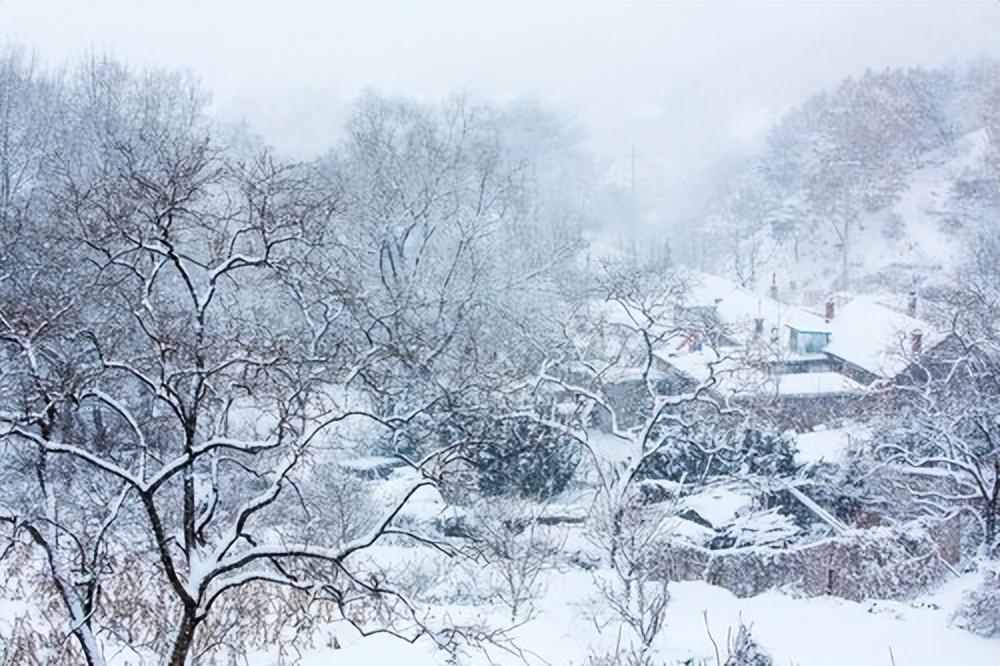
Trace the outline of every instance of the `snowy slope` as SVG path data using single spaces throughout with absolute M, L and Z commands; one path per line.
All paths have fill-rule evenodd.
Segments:
M 919 167 L 907 175 L 894 203 L 879 210 L 865 213 L 850 230 L 848 245 L 850 285 L 852 289 L 872 290 L 881 287 L 904 291 L 918 284 L 932 284 L 948 277 L 948 272 L 962 260 L 966 242 L 960 230 L 949 228 L 950 217 L 949 206 L 953 184 L 986 158 L 989 140 L 984 129 L 962 136 L 950 149 L 929 152 L 923 156 Z M 819 293 L 831 290 L 842 273 L 840 242 L 832 225 L 821 220 L 796 243 L 792 239 L 775 240 L 769 227 L 760 228 L 753 239 L 759 249 L 756 276 L 757 287 L 764 288 L 773 274 L 777 275 L 779 286 L 785 291 L 793 281 L 801 288 Z M 795 202 L 788 202 L 789 208 L 795 208 Z M 817 299 L 806 297 L 807 303 Z
M 984 129 L 963 136 L 951 151 L 934 151 L 926 156 L 922 167 L 909 177 L 906 188 L 892 206 L 868 215 L 860 224 L 862 232 L 852 249 L 852 266 L 859 275 L 870 275 L 895 265 L 936 269 L 956 265 L 961 259 L 963 245 L 961 237 L 946 228 L 951 185 L 985 155 L 988 139 Z M 894 215 L 902 224 L 899 239 L 886 239 L 883 232 L 891 223 Z

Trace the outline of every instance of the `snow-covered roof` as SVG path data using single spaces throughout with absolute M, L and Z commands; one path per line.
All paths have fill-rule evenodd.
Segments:
M 365 456 L 339 461 L 338 465 L 344 468 L 359 471 L 369 471 L 379 469 L 403 467 L 406 463 L 402 460 L 398 458 L 383 456 Z
M 645 329 L 655 335 L 669 335 L 673 327 L 669 314 L 664 308 L 646 314 L 639 305 L 627 301 L 595 299 L 590 302 L 589 307 L 590 316 L 604 321 L 613 326 L 631 330 Z M 648 319 L 651 315 L 653 320 Z
M 748 512 L 752 508 L 755 491 L 748 486 L 739 485 L 711 487 L 686 497 L 682 500 L 682 508 L 686 510 L 692 510 L 716 528 L 732 520 L 740 514 Z
M 716 380 L 713 390 L 722 396 L 755 395 L 769 395 L 789 397 L 804 397 L 856 393 L 864 390 L 863 386 L 850 378 L 835 372 L 772 373 L 762 368 L 748 365 L 737 348 L 721 349 L 706 348 L 688 353 L 655 353 L 659 358 L 696 382 L 705 382 L 713 372 Z
M 763 319 L 765 334 L 769 336 L 772 329 L 787 326 L 800 331 L 830 334 L 830 341 L 823 351 L 881 377 L 893 377 L 903 370 L 914 360 L 913 333 L 919 331 L 922 336 L 922 350 L 928 350 L 944 337 L 927 322 L 910 316 L 888 305 L 886 295 L 858 295 L 842 306 L 831 321 L 803 308 L 781 302 L 751 291 L 723 278 L 703 273 L 691 273 L 690 305 L 713 307 L 721 323 L 729 329 L 739 341 L 745 341 L 753 330 L 755 319 Z M 855 390 L 858 386 L 842 382 L 842 390 Z M 841 382 L 831 376 L 820 382 Z
M 796 438 L 796 451 L 795 460 L 801 464 L 813 464 L 824 462 L 837 464 L 844 461 L 848 450 L 853 442 L 864 439 L 871 436 L 871 431 L 862 426 L 851 426 L 846 428 L 828 429 L 818 429 L 811 432 L 798 434 Z
M 639 366 L 628 366 L 624 367 L 615 365 L 610 366 L 605 362 L 596 359 L 589 362 L 571 362 L 562 367 L 570 373 L 591 377 L 599 373 L 602 381 L 607 384 L 625 382 L 642 381 L 647 368 Z M 654 380 L 666 378 L 664 372 L 658 368 L 652 366 L 648 373 L 649 379 Z
M 713 374 L 716 382 L 711 389 L 724 396 L 755 394 L 764 391 L 768 380 L 767 374 L 746 364 L 740 348 L 717 348 L 706 347 L 700 350 L 686 353 L 678 353 L 671 349 L 659 350 L 654 353 L 657 357 L 697 383 L 706 382 Z
M 769 333 L 772 328 L 782 329 L 785 325 L 801 331 L 818 332 L 830 332 L 829 324 L 821 317 L 800 307 L 782 302 L 757 293 L 721 277 L 693 271 L 690 275 L 688 301 L 691 306 L 714 307 L 721 323 L 733 329 L 737 335 L 751 333 L 754 329 L 755 319 L 763 319 L 765 332 Z
M 942 340 L 943 336 L 928 323 L 888 307 L 876 296 L 864 295 L 854 298 L 842 307 L 830 323 L 832 332 L 830 343 L 825 347 L 824 351 L 878 376 L 887 378 L 894 377 L 905 369 L 916 357 L 912 347 L 913 332 L 919 332 L 922 336 L 922 349 L 927 350 Z
M 793 395 L 802 396 L 825 394 L 852 393 L 860 392 L 864 389 L 862 385 L 848 377 L 836 372 L 806 372 L 802 373 L 773 375 L 773 382 L 779 395 L 789 396 Z

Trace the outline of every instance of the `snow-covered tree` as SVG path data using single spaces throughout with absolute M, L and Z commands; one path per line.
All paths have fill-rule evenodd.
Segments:
M 234 148 L 205 114 L 206 95 L 184 75 L 152 72 L 137 76 L 115 61 L 94 58 L 69 77 L 63 106 L 40 121 L 55 131 L 54 150 L 34 149 L 38 180 L 9 195 L 3 206 L 24 224 L 4 227 L 0 313 L 2 478 L 0 517 L 14 543 L 33 542 L 48 560 L 48 579 L 61 600 L 82 658 L 89 664 L 104 663 L 103 632 L 119 645 L 160 653 L 167 664 L 181 666 L 220 646 L 242 650 L 232 630 L 257 615 L 249 606 L 268 589 L 335 609 L 362 630 L 429 636 L 447 646 L 468 635 L 458 626 L 431 627 L 391 576 L 356 556 L 381 540 L 396 538 L 455 552 L 438 538 L 412 533 L 395 522 L 404 505 L 464 451 L 462 446 L 435 441 L 417 458 L 402 457 L 412 468 L 411 480 L 381 502 L 322 488 L 344 480 L 325 472 L 348 445 L 339 439 L 342 425 L 361 421 L 391 434 L 418 419 L 503 406 L 490 398 L 516 379 L 532 353 L 518 342 L 532 315 L 550 306 L 552 274 L 573 255 L 575 220 L 544 243 L 542 222 L 529 213 L 550 188 L 525 176 L 531 155 L 508 159 L 503 124 L 490 108 L 473 108 L 460 101 L 440 109 L 370 98 L 361 101 L 344 145 L 318 164 L 285 163 L 244 137 Z M 325 528 L 310 516 L 330 500 L 364 503 L 365 520 L 355 520 L 348 505 Z M 126 612 L 129 584 L 142 579 L 141 612 Z M 539 241 L 526 247 L 519 242 L 528 227 L 536 230 Z

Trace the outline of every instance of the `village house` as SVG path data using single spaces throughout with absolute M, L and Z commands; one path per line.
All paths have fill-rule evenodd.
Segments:
M 916 317 L 916 294 L 909 295 L 906 313 L 886 304 L 890 298 L 868 295 L 854 296 L 839 306 L 832 298 L 826 301 L 821 314 L 777 299 L 777 289 L 765 296 L 713 275 L 697 274 L 678 321 L 692 329 L 681 341 L 656 351 L 659 367 L 677 384 L 693 387 L 710 381 L 712 393 L 722 400 L 766 403 L 780 424 L 804 430 L 832 418 L 853 415 L 861 409 L 868 390 L 876 383 L 911 375 L 914 363 L 946 340 L 927 322 Z
M 767 414 L 776 426 L 806 433 L 817 426 L 861 415 L 873 399 L 872 388 L 916 375 L 926 355 L 944 348 L 946 337 L 917 315 L 917 296 L 910 294 L 904 311 L 891 305 L 891 296 L 858 295 L 839 302 L 828 298 L 819 312 L 779 300 L 775 287 L 766 296 L 714 275 L 692 273 L 685 300 L 675 306 L 669 321 L 655 322 L 667 341 L 653 351 L 655 364 L 648 376 L 662 392 L 675 394 L 692 391 L 701 386 L 721 402 L 751 405 Z M 604 368 L 597 362 L 562 367 L 560 373 L 568 382 L 597 388 L 619 415 L 620 425 L 628 426 L 648 395 L 642 366 Z M 634 324 L 616 306 L 605 313 L 610 324 L 629 327 Z M 600 423 L 603 409 L 595 406 L 592 416 Z
M 831 317 L 831 340 L 822 351 L 837 364 L 838 371 L 866 386 L 881 380 L 894 380 L 919 358 L 930 352 L 946 339 L 932 325 L 916 316 L 917 303 L 915 294 L 910 296 L 906 312 L 901 312 L 885 304 L 885 299 L 871 295 L 861 295 L 853 298 Z

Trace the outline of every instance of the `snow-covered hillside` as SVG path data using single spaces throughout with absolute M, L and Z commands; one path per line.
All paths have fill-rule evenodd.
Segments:
M 685 259 L 752 286 L 766 287 L 775 276 L 782 289 L 794 284 L 813 291 L 899 289 L 942 282 L 961 264 L 975 240 L 1000 219 L 1000 80 L 994 63 L 974 63 L 961 70 L 888 70 L 845 81 L 833 90 L 816 95 L 773 127 L 766 146 L 737 177 L 727 180 L 705 212 L 702 237 Z
M 952 147 L 935 150 L 922 157 L 918 168 L 906 178 L 903 188 L 893 202 L 872 212 L 862 214 L 848 241 L 848 267 L 853 287 L 865 289 L 893 288 L 904 291 L 913 286 L 940 283 L 960 264 L 969 240 L 954 209 L 954 185 L 964 177 L 986 168 L 990 147 L 986 129 L 980 129 L 964 135 Z M 806 241 L 773 237 L 770 227 L 759 230 L 753 240 L 763 258 L 757 270 L 757 281 L 762 287 L 776 274 L 783 288 L 795 281 L 798 285 L 834 287 L 841 275 L 840 242 L 833 226 L 820 224 Z

